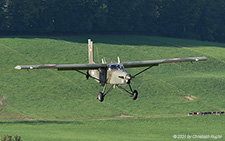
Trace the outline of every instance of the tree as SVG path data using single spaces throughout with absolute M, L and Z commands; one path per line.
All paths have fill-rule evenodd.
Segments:
M 170 1 L 163 1 L 161 10 L 160 11 L 160 16 L 159 20 L 160 26 L 160 33 L 165 36 L 180 37 L 196 37 L 196 33 L 195 28 L 199 20 L 199 19 L 201 12 L 200 8 L 202 3 L 202 0 L 182 0 L 184 1 L 177 0 L 174 0 Z
M 5 33 L 16 34 L 78 34 L 143 34 L 165 36 L 172 37 L 197 39 L 213 41 L 224 41 L 225 33 L 225 18 L 223 14 L 225 11 L 225 0 L 219 0 L 215 1 L 207 0 L 150 0 L 88 0 L 19 0 L 0 0 L 0 28 L 1 34 Z

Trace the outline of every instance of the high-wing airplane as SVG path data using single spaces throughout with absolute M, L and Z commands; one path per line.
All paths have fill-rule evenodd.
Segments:
M 158 66 L 160 64 L 166 63 L 181 62 L 185 62 L 204 61 L 208 59 L 205 57 L 199 57 L 183 58 L 179 58 L 160 60 L 139 61 L 129 62 L 120 62 L 120 58 L 118 56 L 118 62 L 116 63 L 106 63 L 105 58 L 102 59 L 102 63 L 95 64 L 94 59 L 94 54 L 93 41 L 90 39 L 88 39 L 88 48 L 89 64 L 66 64 L 34 65 L 19 65 L 14 68 L 19 70 L 22 69 L 58 69 L 58 71 L 76 71 L 86 76 L 86 79 L 92 78 L 94 79 L 103 86 L 103 90 L 102 91 L 98 93 L 97 98 L 100 102 L 103 102 L 104 98 L 113 88 L 117 87 L 121 89 L 130 94 L 133 100 L 136 100 L 138 96 L 138 92 L 137 90 L 133 90 L 130 83 L 132 79 L 151 68 L 154 66 Z M 132 75 L 125 70 L 125 68 L 133 68 L 136 67 L 146 67 L 146 68 L 139 72 L 133 75 Z M 121 87 L 121 85 L 126 85 L 124 84 L 128 84 L 130 90 L 124 89 L 126 88 Z M 106 92 L 106 88 L 107 84 L 111 84 L 111 86 Z M 82 70 L 87 70 L 86 72 L 80 71 Z

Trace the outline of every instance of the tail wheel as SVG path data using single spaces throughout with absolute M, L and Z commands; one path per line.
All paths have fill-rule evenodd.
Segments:
M 135 89 L 132 93 L 132 99 L 135 100 L 136 100 L 138 96 L 138 93 Z
M 104 96 L 102 92 L 99 92 L 97 98 L 100 102 L 103 102 L 104 100 Z

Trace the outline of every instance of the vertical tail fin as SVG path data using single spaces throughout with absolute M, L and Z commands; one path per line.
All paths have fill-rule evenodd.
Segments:
M 89 60 L 89 64 L 94 64 L 94 54 L 93 41 L 90 39 L 88 39 L 88 50 Z

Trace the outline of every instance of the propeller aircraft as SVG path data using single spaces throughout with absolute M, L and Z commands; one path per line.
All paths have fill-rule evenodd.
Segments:
M 86 76 L 86 79 L 92 78 L 94 79 L 103 86 L 103 90 L 102 91 L 98 93 L 97 98 L 100 102 L 103 102 L 104 98 L 113 88 L 117 87 L 121 89 L 130 94 L 133 100 L 136 100 L 138 96 L 138 92 L 137 90 L 133 90 L 131 86 L 131 80 L 133 79 L 144 72 L 155 66 L 166 63 L 183 62 L 205 61 L 208 59 L 206 57 L 202 57 L 180 58 L 169 59 L 159 60 L 138 61 L 130 62 L 120 62 L 120 58 L 118 56 L 118 62 L 116 63 L 106 63 L 106 62 L 105 58 L 102 59 L 102 63 L 95 63 L 94 60 L 94 54 L 93 41 L 90 39 L 88 39 L 88 51 L 89 63 L 87 64 L 66 64 L 34 65 L 19 65 L 14 68 L 18 70 L 25 69 L 29 70 L 30 69 L 56 69 L 59 71 L 76 71 Z M 125 70 L 125 68 L 133 68 L 137 67 L 147 67 L 134 75 L 132 75 Z M 128 90 L 124 88 L 120 86 L 122 85 L 126 85 L 126 83 L 129 87 L 129 90 Z M 106 92 L 106 88 L 107 84 L 111 84 L 111 86 Z M 86 69 L 86 72 L 81 71 Z

